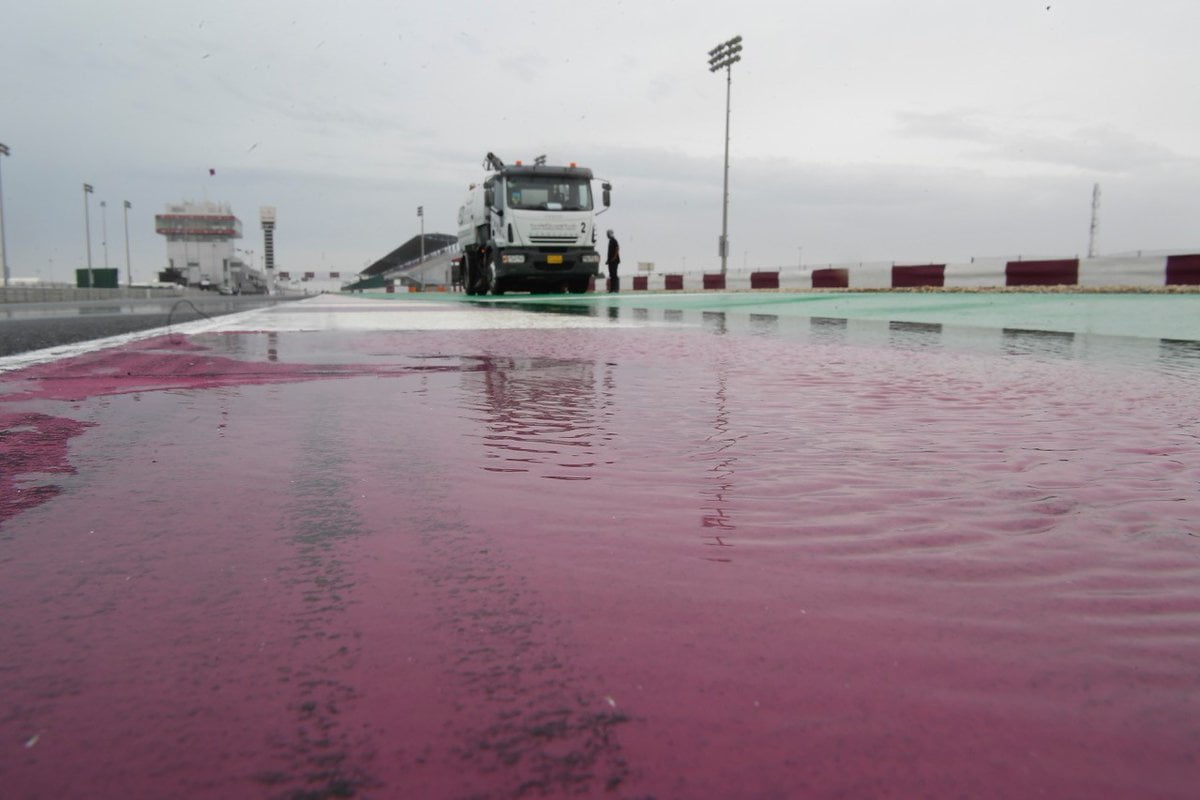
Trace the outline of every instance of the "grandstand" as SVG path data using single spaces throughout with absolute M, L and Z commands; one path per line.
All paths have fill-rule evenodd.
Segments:
M 422 288 L 451 285 L 451 260 L 457 253 L 457 236 L 430 233 L 415 236 L 358 273 L 358 279 L 343 287 L 344 291 L 357 291 L 384 287 L 390 282 Z

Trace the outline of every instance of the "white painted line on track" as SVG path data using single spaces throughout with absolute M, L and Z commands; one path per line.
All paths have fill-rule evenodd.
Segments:
M 306 299 L 199 320 L 33 351 L 0 358 L 0 373 L 77 356 L 168 334 L 189 335 L 232 332 L 379 331 L 600 328 L 605 327 L 662 327 L 658 324 L 578 315 L 527 311 L 514 308 L 479 307 L 466 304 L 443 304 L 426 301 L 374 300 L 334 295 L 323 295 Z

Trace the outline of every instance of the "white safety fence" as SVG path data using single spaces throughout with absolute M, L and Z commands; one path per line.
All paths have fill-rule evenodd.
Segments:
M 92 300 L 138 299 L 168 298 L 199 294 L 198 290 L 159 288 L 129 288 L 107 289 L 64 287 L 11 286 L 6 288 L 0 286 L 0 303 L 65 302 Z

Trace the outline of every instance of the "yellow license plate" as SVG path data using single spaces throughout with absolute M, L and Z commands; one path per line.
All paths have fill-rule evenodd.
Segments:
M 547 256 L 547 264 L 563 264 L 563 256 L 559 254 L 552 254 Z

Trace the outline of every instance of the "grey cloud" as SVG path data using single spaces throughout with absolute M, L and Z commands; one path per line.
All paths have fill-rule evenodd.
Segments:
M 994 138 L 993 132 L 985 126 L 970 119 L 971 112 L 946 111 L 937 113 L 907 112 L 898 112 L 896 115 L 899 125 L 896 132 L 898 136 L 909 138 L 922 138 L 945 139 L 972 142 L 987 142 Z
M 1108 125 L 1080 126 L 1066 135 L 1054 135 L 1032 131 L 1012 132 L 978 122 L 971 111 L 947 111 L 932 113 L 906 111 L 897 113 L 896 134 L 901 137 L 954 141 L 977 147 L 960 151 L 960 156 L 988 161 L 1005 161 L 1108 173 L 1119 173 L 1144 168 L 1153 168 L 1189 160 L 1167 148 Z
M 1078 129 L 1068 135 L 1059 137 L 1028 135 L 1010 137 L 979 152 L 985 158 L 1044 164 L 1108 173 L 1121 173 L 1143 168 L 1153 168 L 1173 164 L 1194 162 L 1164 147 L 1107 126 L 1093 126 Z

